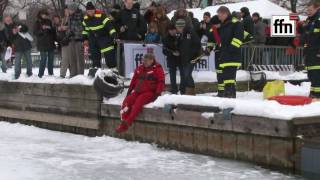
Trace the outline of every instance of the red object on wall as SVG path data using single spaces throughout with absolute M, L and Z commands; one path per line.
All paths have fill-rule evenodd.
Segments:
M 312 103 L 312 98 L 311 98 L 304 96 L 275 96 L 268 99 L 269 100 L 274 100 L 283 105 L 292 105 L 290 106 L 304 105 Z

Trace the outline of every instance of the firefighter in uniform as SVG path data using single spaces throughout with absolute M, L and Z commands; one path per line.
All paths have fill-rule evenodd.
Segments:
M 84 42 L 89 43 L 89 48 L 90 56 L 93 62 L 92 67 L 93 67 L 89 72 L 89 76 L 94 76 L 97 70 L 97 68 L 101 68 L 101 54 L 103 54 L 106 61 L 107 68 L 115 68 L 117 64 L 116 63 L 114 44 L 116 36 L 116 31 L 110 19 L 106 15 L 102 13 L 97 11 L 92 3 L 93 2 L 88 2 L 86 6 L 86 15 L 82 23 L 84 27 L 83 35 L 86 41 Z
M 244 36 L 244 32 L 243 25 L 236 19 L 232 17 L 229 9 L 225 6 L 221 6 L 218 10 L 218 17 L 221 22 L 221 24 L 218 30 L 218 33 L 221 39 L 221 44 L 219 48 L 220 52 L 220 61 L 219 67 L 222 71 L 223 86 L 224 88 L 223 97 L 230 98 L 236 98 L 236 74 L 237 70 L 241 65 L 241 50 L 240 48 L 243 43 Z
M 318 2 L 312 2 L 308 4 L 308 16 L 307 23 L 305 27 L 305 47 L 304 52 L 305 58 L 306 68 L 308 71 L 308 77 L 311 82 L 311 86 L 310 97 L 313 98 L 319 99 L 320 97 L 320 3 Z
M 212 27 L 207 31 L 205 35 L 207 36 L 208 40 L 207 47 L 206 52 L 205 50 L 206 55 L 210 55 L 210 54 L 213 49 L 215 53 L 215 64 L 217 76 L 218 86 L 218 97 L 224 97 L 224 90 L 225 86 L 223 76 L 223 70 L 221 66 L 220 68 L 220 64 L 222 64 L 221 57 L 221 38 L 219 34 L 218 29 L 219 28 L 221 23 L 217 16 L 213 16 L 211 20 L 212 24 Z M 247 44 L 248 43 L 252 42 L 253 38 L 248 32 L 244 31 L 244 38 L 243 42 Z M 233 22 L 237 22 L 237 20 L 234 16 L 232 19 Z

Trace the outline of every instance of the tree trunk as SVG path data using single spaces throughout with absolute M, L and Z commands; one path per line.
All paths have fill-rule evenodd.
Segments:
M 297 0 L 290 0 L 291 7 L 291 11 L 294 13 L 298 12 L 297 11 L 296 7 L 297 5 Z
M 8 0 L 1 0 L 0 3 L 0 19 L 2 19 L 3 15 L 4 12 L 8 4 Z

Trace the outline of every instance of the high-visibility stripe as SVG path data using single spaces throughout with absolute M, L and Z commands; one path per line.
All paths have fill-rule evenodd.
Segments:
M 314 33 L 320 33 L 320 28 L 315 28 L 314 31 Z
M 94 16 L 99 18 L 103 15 L 101 14 L 95 14 L 96 15 Z
M 84 19 L 88 19 L 88 18 L 87 14 L 85 17 L 84 15 Z
M 213 32 L 212 28 L 210 28 L 209 32 Z
M 241 65 L 241 63 L 232 62 L 230 63 L 223 63 L 219 65 L 221 67 L 219 68 L 232 67 L 240 67 Z
M 88 35 L 88 32 L 86 31 L 82 31 L 82 35 Z
M 86 27 L 86 24 L 83 20 L 82 25 Z
M 100 25 L 98 26 L 87 27 L 90 29 L 88 30 L 96 31 L 94 30 L 99 30 L 104 28 L 104 25 Z
M 308 70 L 320 70 L 320 66 L 309 66 L 305 68 Z
M 110 51 L 114 49 L 114 46 L 111 46 L 103 49 L 101 49 L 101 53 L 104 53 Z
M 207 47 L 214 47 L 215 43 L 209 42 L 207 43 Z
M 235 84 L 236 82 L 236 80 L 224 80 L 224 84 Z
M 320 87 L 311 87 L 311 91 L 314 92 L 320 92 Z
M 249 36 L 249 33 L 246 31 L 244 31 L 244 38 L 248 38 L 246 37 Z
M 109 35 L 113 35 L 111 34 L 116 33 L 116 30 L 115 29 L 111 29 L 109 33 Z
M 220 74 L 224 72 L 222 70 L 218 70 L 217 69 L 216 73 Z
M 105 18 L 103 22 L 104 25 L 111 20 L 109 18 Z
M 86 28 L 85 26 L 85 30 L 88 31 L 91 29 L 87 27 Z
M 232 22 L 234 23 L 238 22 L 238 19 L 236 18 L 232 18 Z
M 240 39 L 236 38 L 232 38 L 232 41 L 237 43 L 241 45 L 242 45 L 242 41 Z
M 236 43 L 237 42 L 232 41 L 231 44 L 236 47 L 239 48 L 240 48 L 241 45 Z
M 218 84 L 218 90 L 223 91 L 225 86 L 225 84 Z

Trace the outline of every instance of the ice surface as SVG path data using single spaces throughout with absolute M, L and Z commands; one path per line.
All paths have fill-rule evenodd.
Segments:
M 284 180 L 297 179 L 299 178 L 267 170 L 250 164 L 198 155 L 183 153 L 171 150 L 160 149 L 153 145 L 135 142 L 130 142 L 110 137 L 100 137 L 92 138 L 83 136 L 51 131 L 23 125 L 0 122 L 0 179 L 5 180 L 240 180 Z

